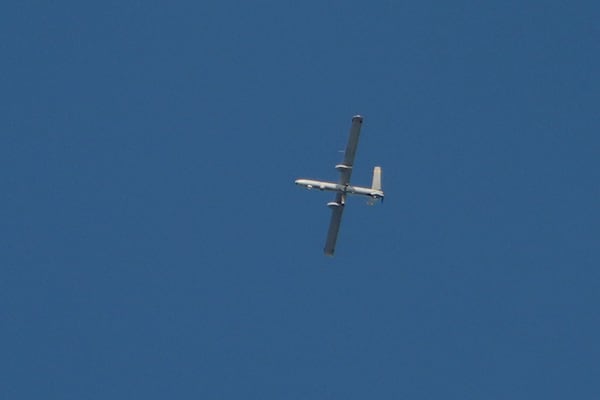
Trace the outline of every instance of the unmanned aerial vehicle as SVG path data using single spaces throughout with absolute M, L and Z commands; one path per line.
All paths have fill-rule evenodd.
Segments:
M 360 195 L 369 197 L 368 204 L 372 205 L 380 199 L 383 203 L 384 195 L 381 182 L 382 170 L 379 166 L 374 167 L 371 187 L 363 187 L 350 185 L 350 179 L 352 172 L 356 150 L 363 121 L 363 116 L 357 115 L 352 118 L 352 121 L 349 137 L 345 152 L 343 161 L 335 167 L 340 173 L 340 177 L 338 183 L 307 179 L 298 179 L 294 182 L 309 189 L 316 189 L 336 192 L 335 199 L 327 204 L 332 211 L 327 237 L 324 249 L 324 253 L 329 256 L 333 256 L 335 249 L 337 239 L 343 211 L 345 207 L 347 195 Z

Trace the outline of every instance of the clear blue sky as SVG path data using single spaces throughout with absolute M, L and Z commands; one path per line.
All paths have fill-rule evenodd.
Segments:
M 599 398 L 600 372 L 600 116 L 600 5 L 594 1 L 390 1 L 186 1 L 5 2 L 0 7 L 0 180 L 2 184 L 0 259 L 0 396 L 4 399 L 366 399 L 532 399 Z M 304 191 L 292 183 L 298 177 L 334 179 L 353 114 L 366 116 L 352 182 L 368 185 L 373 165 L 383 165 L 386 203 L 368 208 L 362 199 L 349 200 L 334 259 L 322 255 L 332 194 Z

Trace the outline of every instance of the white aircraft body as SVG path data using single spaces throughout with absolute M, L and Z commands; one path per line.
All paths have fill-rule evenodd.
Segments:
M 382 169 L 378 166 L 374 168 L 373 174 L 373 178 L 371 187 L 350 186 L 350 179 L 352 172 L 354 160 L 363 119 L 361 115 L 357 115 L 352 118 L 352 123 L 343 161 L 334 167 L 340 171 L 340 178 L 338 183 L 307 179 L 298 179 L 294 182 L 309 189 L 317 188 L 316 189 L 336 192 L 335 200 L 326 205 L 332 209 L 331 218 L 324 250 L 325 254 L 333 257 L 343 211 L 346 203 L 346 198 L 348 194 L 368 196 L 369 198 L 368 204 L 373 205 L 379 198 L 382 202 L 384 198 L 381 182 Z

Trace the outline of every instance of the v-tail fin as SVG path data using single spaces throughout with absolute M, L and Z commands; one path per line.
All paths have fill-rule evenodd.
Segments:
M 381 191 L 382 189 L 381 174 L 382 176 L 382 168 L 379 166 L 375 166 L 373 172 L 372 189 L 375 190 Z

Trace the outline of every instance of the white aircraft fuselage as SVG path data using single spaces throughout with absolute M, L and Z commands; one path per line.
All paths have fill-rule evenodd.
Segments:
M 326 191 L 330 191 L 367 196 L 377 199 L 384 197 L 384 192 L 380 190 L 376 190 L 372 188 L 349 185 L 343 185 L 338 183 L 306 179 L 296 179 L 295 184 L 306 187 L 308 189 L 316 189 Z

